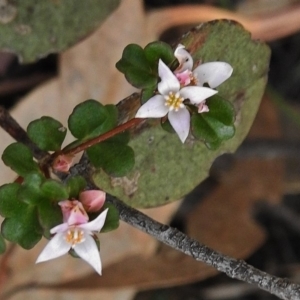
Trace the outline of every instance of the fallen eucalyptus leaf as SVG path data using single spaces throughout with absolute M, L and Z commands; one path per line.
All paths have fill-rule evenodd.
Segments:
M 233 66 L 233 75 L 218 88 L 220 96 L 231 102 L 235 108 L 236 116 L 235 124 L 236 130 L 235 136 L 227 141 L 223 142 L 217 150 L 209 150 L 203 143 L 192 138 L 188 138 L 185 144 L 181 143 L 177 135 L 170 134 L 161 129 L 159 119 L 148 121 L 133 133 L 133 137 L 129 144 L 135 151 L 135 166 L 131 172 L 115 184 L 116 180 L 109 177 L 101 170 L 95 176 L 96 183 L 107 192 L 117 196 L 129 204 L 136 207 L 152 207 L 162 205 L 181 198 L 207 177 L 208 171 L 215 158 L 226 152 L 234 152 L 246 136 L 257 112 L 266 82 L 270 56 L 270 50 L 266 44 L 251 40 L 250 34 L 240 25 L 232 21 L 220 20 L 201 24 L 185 35 L 178 43 L 184 44 L 193 57 L 194 62 L 225 61 Z M 139 106 L 139 97 L 129 97 L 130 103 L 120 103 L 119 108 L 125 118 L 133 118 Z
M 60 52 L 74 44 L 97 28 L 102 21 L 118 6 L 120 0 L 90 0 L 73 2 L 73 0 L 55 1 L 42 0 L 38 1 L 30 0 L 25 1 L 11 1 L 1 6 L 1 11 L 5 10 L 10 15 L 1 13 L 0 20 L 0 33 L 1 37 L 0 42 L 0 49 L 16 53 L 21 61 L 26 63 L 34 61 L 51 53 Z

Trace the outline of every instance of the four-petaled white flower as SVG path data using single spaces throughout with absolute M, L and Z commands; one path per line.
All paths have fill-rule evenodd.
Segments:
M 188 99 L 193 104 L 199 105 L 202 102 L 209 97 L 217 93 L 218 92 L 208 87 L 191 86 L 180 88 L 180 82 L 168 67 L 164 64 L 163 60 L 159 60 L 158 69 L 158 73 L 161 80 L 158 84 L 158 94 L 149 99 L 145 104 L 140 107 L 135 117 L 138 118 L 161 118 L 168 114 L 168 118 L 172 126 L 178 135 L 183 144 L 184 143 L 189 133 L 190 127 L 190 114 L 183 102 L 184 100 Z
M 95 219 L 93 221 L 79 224 L 75 225 L 70 225 L 66 222 L 55 227 L 50 230 L 50 234 L 55 234 L 53 238 L 49 242 L 40 254 L 36 262 L 37 263 L 49 260 L 56 258 L 65 254 L 72 248 L 73 248 L 77 255 L 88 263 L 101 275 L 102 268 L 98 248 L 96 243 L 92 236 L 94 232 L 99 232 L 102 228 L 105 222 L 106 217 L 108 209 L 106 209 Z

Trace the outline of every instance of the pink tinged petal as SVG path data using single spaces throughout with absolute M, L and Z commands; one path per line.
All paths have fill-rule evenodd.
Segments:
M 60 201 L 58 204 L 61 208 L 63 216 L 63 221 L 64 223 L 68 221 L 70 215 L 73 208 L 77 205 L 78 201 L 76 200 L 71 201 L 69 200 L 63 200 L 65 201 Z
M 179 67 L 176 69 L 174 73 L 182 72 L 186 70 L 192 70 L 193 66 L 193 59 L 189 52 L 183 48 L 185 48 L 185 46 L 181 44 L 179 44 L 174 52 L 174 56 L 178 59 L 179 63 Z
M 85 233 L 84 236 L 85 239 L 84 242 L 76 244 L 74 248 L 74 250 L 78 255 L 81 258 L 91 265 L 96 271 L 100 276 L 101 274 L 102 268 L 101 263 L 100 256 L 95 240 L 87 233 Z
M 104 203 L 106 198 L 106 194 L 104 191 L 96 190 L 86 190 L 88 191 L 81 192 L 79 196 L 79 199 L 81 202 L 86 211 L 91 212 L 96 212 L 100 210 Z
M 185 107 L 180 109 L 176 112 L 177 111 L 170 111 L 168 115 L 168 120 L 169 118 L 170 123 L 179 137 L 182 143 L 184 143 L 189 133 L 190 127 L 190 113 Z
M 53 234 L 64 232 L 65 232 L 69 227 L 68 223 L 63 223 L 54 227 L 50 230 L 50 233 Z
M 161 95 L 156 95 L 151 98 L 144 104 L 141 106 L 137 113 L 135 117 L 138 118 L 160 118 L 166 115 L 169 110 L 169 109 L 165 104 L 165 100 L 163 96 Z
M 204 83 L 208 83 L 211 88 L 214 88 L 218 86 L 228 79 L 231 75 L 233 71 L 233 69 L 230 64 L 229 64 L 225 62 L 208 62 L 210 63 L 206 63 L 202 64 L 196 68 L 193 72 L 194 76 L 196 77 L 196 81 L 198 86 L 203 86 Z
M 158 90 L 160 94 L 165 95 L 165 96 L 169 94 L 169 92 L 174 92 L 174 93 L 178 92 L 180 88 L 180 84 L 177 78 L 164 62 L 160 59 L 159 61 L 158 70 L 159 76 L 161 80 L 158 84 Z
M 65 238 L 65 234 L 64 232 L 60 232 L 55 235 L 49 242 L 40 254 L 37 259 L 36 262 L 37 263 L 53 259 L 61 256 L 65 254 L 70 250 L 71 246 L 70 244 L 66 242 Z
M 177 73 L 175 74 L 177 79 L 178 79 L 181 85 L 185 86 L 189 84 L 190 84 L 191 80 L 191 78 L 192 72 L 188 70 L 185 71 L 180 73 Z
M 102 212 L 97 218 L 90 222 L 76 226 L 83 229 L 85 229 L 84 230 L 92 232 L 92 231 L 99 232 L 102 228 L 105 222 L 106 217 L 108 210 L 108 208 Z
M 74 200 L 77 202 L 73 209 L 71 211 L 68 219 L 67 222 L 69 226 L 82 224 L 88 222 L 89 218 L 81 202 Z
M 206 87 L 190 86 L 189 87 L 185 87 L 180 90 L 180 95 L 185 98 L 183 99 L 188 99 L 194 104 L 198 104 L 205 100 L 206 99 L 217 93 L 217 91 Z

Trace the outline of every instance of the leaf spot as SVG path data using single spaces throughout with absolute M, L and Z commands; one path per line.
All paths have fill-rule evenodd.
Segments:
M 138 187 L 138 180 L 140 176 L 140 172 L 136 171 L 134 174 L 132 179 L 129 179 L 129 178 L 125 176 L 123 177 L 111 178 L 111 183 L 112 187 L 115 187 L 120 186 L 123 190 L 126 196 L 131 196 L 137 191 Z

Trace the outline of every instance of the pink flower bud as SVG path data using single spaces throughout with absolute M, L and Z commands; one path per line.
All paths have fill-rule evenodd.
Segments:
M 208 106 L 207 106 L 205 101 L 204 101 L 198 105 L 198 113 L 210 112 L 209 111 L 209 110 Z
M 73 201 L 67 200 L 65 200 L 58 203 L 61 207 L 61 208 L 63 215 L 63 222 L 68 224 L 69 226 L 83 224 L 88 222 L 89 218 L 82 204 L 82 203 L 77 200 L 71 200 Z
M 104 203 L 106 198 L 106 194 L 104 191 L 96 190 L 88 190 L 83 192 L 79 194 L 79 199 L 83 205 L 87 212 L 96 212 L 100 210 Z
M 73 156 L 71 155 L 60 155 L 56 157 L 53 163 L 52 167 L 54 170 L 66 173 L 68 173 L 69 170 L 73 162 Z

